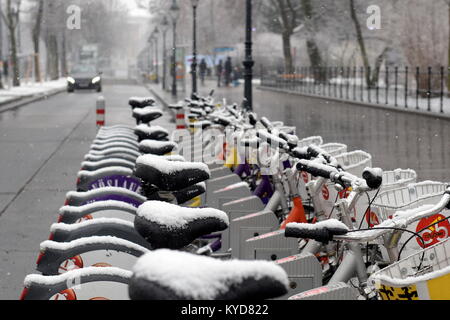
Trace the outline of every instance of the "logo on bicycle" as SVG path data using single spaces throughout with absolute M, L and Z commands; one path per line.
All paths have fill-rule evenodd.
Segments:
M 308 183 L 309 180 L 308 173 L 303 171 L 302 170 L 301 175 L 302 177 L 304 182 L 307 183 Z
M 380 222 L 376 213 L 372 211 L 367 210 L 366 213 L 365 218 L 366 216 L 366 221 L 368 224 L 370 228 L 372 228 L 376 225 L 379 225 L 380 223 Z
M 330 195 L 328 187 L 325 185 L 324 187 L 323 185 L 322 191 L 322 195 L 325 200 L 329 200 Z
M 73 257 L 63 262 L 60 266 L 58 270 L 59 274 L 62 274 L 72 270 L 83 268 L 84 264 L 82 259 L 80 255 Z
M 77 300 L 77 296 L 74 290 L 72 289 L 67 289 L 65 290 L 60 292 L 55 295 L 50 299 L 53 300 L 61 300 L 72 301 Z
M 421 239 L 418 236 L 416 239 L 418 243 L 422 248 L 426 248 L 446 239 L 450 233 L 450 224 L 446 217 L 440 214 L 439 214 L 423 219 L 417 224 L 416 232 L 420 233 L 425 243 L 422 243 Z M 420 231 L 424 229 L 424 231 Z

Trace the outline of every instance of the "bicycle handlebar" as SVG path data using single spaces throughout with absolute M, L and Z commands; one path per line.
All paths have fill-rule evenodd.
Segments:
M 265 117 L 262 117 L 260 120 L 261 124 L 270 132 L 273 130 L 273 126 L 269 120 Z
M 265 130 L 258 130 L 256 134 L 258 138 L 259 138 L 271 145 L 275 144 L 278 145 L 276 146 L 285 150 L 289 150 L 288 144 L 285 140 L 280 138 L 277 136 L 270 133 Z
M 317 161 L 313 161 L 301 159 L 297 164 L 297 170 L 307 172 L 314 176 L 328 179 L 335 183 L 339 184 L 345 188 L 352 187 L 355 185 L 363 187 L 367 186 L 368 189 L 373 190 L 380 188 L 382 181 L 382 170 L 378 168 L 366 168 L 363 172 L 362 179 L 339 168 L 326 164 L 321 163 Z
M 338 169 L 334 167 L 316 162 L 317 161 L 313 161 L 302 159 L 300 159 L 296 166 L 298 171 L 304 171 L 311 174 L 313 176 L 318 177 L 322 177 L 326 179 L 330 179 L 331 181 L 332 174 L 339 173 Z

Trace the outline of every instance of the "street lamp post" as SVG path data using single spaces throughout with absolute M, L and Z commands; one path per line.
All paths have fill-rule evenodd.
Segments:
M 249 112 L 253 111 L 252 85 L 252 81 L 253 77 L 252 70 L 254 63 L 252 56 L 252 0 L 246 0 L 246 30 L 245 53 L 245 59 L 243 63 L 245 69 L 244 74 L 245 84 L 244 91 L 245 103 L 245 107 Z
M 152 64 L 153 59 L 152 54 L 152 35 L 150 35 L 147 42 L 148 42 L 148 60 L 147 58 L 148 64 L 148 81 L 151 81 L 151 76 L 152 68 L 153 62 Z
M 155 83 L 158 84 L 159 84 L 159 66 L 158 41 L 159 29 L 156 27 L 153 33 L 153 38 L 155 42 L 155 50 L 154 48 L 155 54 Z
M 167 32 L 169 25 L 168 21 L 166 16 L 165 15 L 161 24 L 162 33 L 163 39 L 163 72 L 162 87 L 164 91 L 166 88 L 166 79 L 167 65 L 166 46 L 166 38 Z
M 198 92 L 197 87 L 197 34 L 197 9 L 199 2 L 199 0 L 191 0 L 192 5 L 193 9 L 193 59 L 191 67 L 192 77 L 192 98 Z
M 173 39 L 172 60 L 172 76 L 173 80 L 172 87 L 172 96 L 176 97 L 177 95 L 177 84 L 176 63 L 176 31 L 177 21 L 179 17 L 180 11 L 180 9 L 177 4 L 176 0 L 173 0 L 172 4 L 169 11 L 172 19 L 173 29 Z

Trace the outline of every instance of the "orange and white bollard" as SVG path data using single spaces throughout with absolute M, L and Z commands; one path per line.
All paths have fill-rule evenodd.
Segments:
M 185 111 L 183 107 L 181 107 L 176 109 L 176 129 L 186 129 Z
M 106 107 L 105 99 L 103 96 L 99 96 L 96 103 L 96 120 L 97 130 L 104 126 L 105 126 L 105 105 Z

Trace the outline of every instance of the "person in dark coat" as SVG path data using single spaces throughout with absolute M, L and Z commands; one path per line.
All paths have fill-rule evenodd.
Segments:
M 200 76 L 202 85 L 204 85 L 205 81 L 205 77 L 207 72 L 207 65 L 205 59 L 202 59 L 199 66 L 200 72 Z
M 225 63 L 224 69 L 225 77 L 225 81 L 226 87 L 230 87 L 229 86 L 231 82 L 231 80 L 233 69 L 232 64 L 231 57 L 228 57 Z
M 223 61 L 221 60 L 220 60 L 218 65 L 217 66 L 216 75 L 217 73 L 218 83 L 218 87 L 221 87 L 222 77 L 224 69 L 223 65 Z

